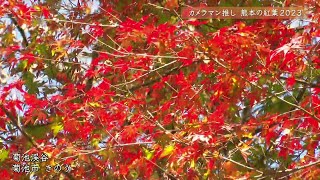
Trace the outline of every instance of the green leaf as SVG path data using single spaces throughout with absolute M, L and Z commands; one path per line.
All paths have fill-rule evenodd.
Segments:
M 154 13 L 157 13 L 157 17 L 159 17 L 158 22 L 160 24 L 161 24 L 165 23 L 170 22 L 171 18 L 170 13 L 169 13 L 165 11 L 158 10 L 158 11 Z
M 45 94 L 48 94 L 46 95 L 51 94 L 52 94 L 56 92 L 56 89 L 52 88 L 51 88 L 44 86 L 43 90 Z
M 1 162 L 5 161 L 8 157 L 9 153 L 9 151 L 5 149 L 1 149 L 0 152 L 0 162 Z
M 43 55 L 48 58 L 52 57 L 50 55 L 50 53 L 47 46 L 44 44 L 39 44 L 38 46 L 37 44 L 35 51 L 36 49 L 36 51 L 39 55 Z
M 24 60 L 20 62 L 17 66 L 18 71 L 22 71 L 26 68 L 28 64 L 27 60 Z
M 253 0 L 251 6 L 254 7 L 261 7 L 262 5 L 262 1 L 260 0 Z
M 39 87 L 38 83 L 36 82 L 34 82 L 34 80 L 35 76 L 33 75 L 34 74 L 28 71 L 27 71 L 23 73 L 22 78 L 24 80 L 26 87 L 28 91 L 28 93 L 33 94 L 39 93 L 38 87 Z
M 262 86 L 263 85 L 267 82 L 267 79 L 265 77 L 261 77 L 260 79 L 259 77 L 258 84 L 258 85 Z
M 293 106 L 281 100 L 276 97 L 272 97 L 266 101 L 265 111 L 267 112 L 276 113 L 283 113 L 289 111 Z M 283 99 L 294 104 L 294 99 L 290 96 L 288 95 L 281 99 Z
M 51 64 L 48 65 L 48 66 L 44 71 L 47 76 L 51 79 L 54 79 L 56 76 L 58 72 L 58 71 L 57 67 Z
M 38 125 L 34 126 L 30 125 L 32 126 L 27 126 L 24 128 L 27 133 L 33 137 L 37 138 L 38 139 L 44 138 L 46 134 L 48 131 L 47 125 Z
M 138 171 L 132 170 L 131 169 L 130 174 L 133 179 L 137 179 L 139 175 L 137 172 Z
M 220 0 L 219 6 L 222 7 L 234 7 L 234 3 L 233 5 L 232 1 L 228 0 L 222 0 L 221 2 Z

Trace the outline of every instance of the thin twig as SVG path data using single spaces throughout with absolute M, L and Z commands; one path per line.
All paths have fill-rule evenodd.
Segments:
M 222 159 L 226 160 L 238 165 L 247 169 L 255 171 L 261 174 L 263 174 L 263 172 L 254 168 L 247 166 L 238 162 L 228 158 L 221 156 L 220 156 Z
M 15 119 L 15 117 L 2 105 L 4 104 L 0 104 L 0 108 L 6 115 L 11 121 L 12 123 L 22 134 L 35 148 L 36 146 L 36 149 L 41 150 L 40 146 L 32 139 L 32 137 L 27 134 L 18 123 Z

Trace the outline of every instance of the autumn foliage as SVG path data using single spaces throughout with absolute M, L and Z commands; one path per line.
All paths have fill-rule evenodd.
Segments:
M 206 4 L 195 1 L 173 0 L 139 0 L 135 1 L 109 0 L 86 1 L 82 0 L 41 1 L 1 0 L 0 5 L 0 73 L 0 179 L 20 179 L 36 176 L 41 179 L 238 179 L 278 179 L 282 178 L 299 179 L 318 179 L 320 175 L 320 126 L 320 113 L 319 2 L 315 0 L 305 0 L 303 6 L 308 9 L 308 17 L 300 22 L 296 20 L 212 20 L 180 19 L 180 8 L 187 6 L 295 6 L 295 0 L 278 2 L 253 0 L 225 1 L 210 1 Z M 11 169 L 16 163 L 11 156 L 16 153 L 26 154 L 47 153 L 50 160 L 39 164 L 40 170 L 35 173 L 16 173 Z M 45 166 L 66 163 L 73 171 L 47 172 Z

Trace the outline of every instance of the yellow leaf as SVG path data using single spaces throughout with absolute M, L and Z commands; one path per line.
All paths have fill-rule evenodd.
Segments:
M 91 8 L 89 7 L 87 7 L 85 11 L 87 13 L 85 14 L 90 14 L 91 12 Z
M 192 160 L 190 166 L 192 168 L 196 167 L 195 166 L 195 162 L 196 161 Z
M 40 11 L 42 9 L 38 6 L 34 6 L 34 9 Z
M 243 135 L 243 137 L 248 137 L 246 138 L 252 139 L 253 138 L 252 133 L 247 134 Z
M 2 148 L 0 151 L 0 162 L 2 162 L 6 160 L 8 158 L 9 152 L 8 150 Z
M 52 124 L 51 127 L 51 128 L 53 131 L 54 136 L 56 136 L 62 129 L 63 131 L 63 125 L 61 123 L 57 122 L 56 122 Z
M 248 36 L 248 34 L 246 33 L 241 32 L 240 34 L 239 32 L 240 36 Z
M 93 138 L 92 143 L 93 146 L 95 147 L 99 147 L 99 143 L 100 143 L 99 139 Z
M 101 107 L 101 105 L 99 103 L 95 102 L 92 102 L 88 103 L 90 106 L 95 107 Z
M 148 160 L 152 159 L 154 152 L 154 150 L 150 151 L 147 149 L 143 147 L 143 150 L 147 160 Z
M 202 121 L 202 122 L 206 123 L 204 122 L 208 122 L 208 118 L 206 117 L 204 117 Z
M 205 172 L 204 176 L 206 180 L 207 178 L 210 174 L 210 169 L 208 169 L 206 173 Z
M 218 151 L 214 151 L 213 153 L 213 157 L 218 158 L 219 156 L 219 152 Z
M 56 51 L 53 49 L 52 48 L 51 55 L 54 56 Z
M 231 78 L 234 84 L 235 83 L 237 82 L 236 78 L 232 77 L 234 78 Z
M 162 153 L 161 152 L 160 158 L 167 156 L 173 153 L 174 149 L 174 145 L 170 145 L 166 147 L 165 148 Z
M 218 96 L 222 94 L 224 92 L 222 91 L 216 91 L 214 94 L 214 96 Z
M 245 23 L 241 22 L 240 24 L 239 22 L 239 28 L 242 29 L 246 26 Z

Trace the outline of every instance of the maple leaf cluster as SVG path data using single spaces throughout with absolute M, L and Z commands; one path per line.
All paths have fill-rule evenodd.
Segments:
M 320 104 L 319 13 L 319 3 L 314 0 L 305 1 L 303 6 L 308 8 L 308 17 L 303 20 L 213 20 L 180 19 L 179 10 L 185 6 L 263 6 L 266 2 L 257 0 L 249 1 L 213 1 L 207 4 L 191 1 L 166 0 L 162 1 L 144 0 L 132 1 L 106 0 L 84 1 L 39 1 L 5 0 L 0 2 L 0 74 L 6 74 L 6 79 L 1 75 L 0 86 L 0 178 L 5 179 L 38 178 L 43 179 L 201 179 L 275 179 L 288 178 L 319 179 Z M 38 163 L 39 169 L 34 173 L 18 172 L 15 168 L 18 162 L 12 157 L 19 155 L 48 154 L 48 161 Z M 283 1 L 270 3 L 275 7 L 279 2 L 286 6 L 301 5 L 301 1 Z M 61 164 L 72 168 L 48 171 L 48 166 L 56 167 Z M 31 162 L 21 162 L 24 167 Z

